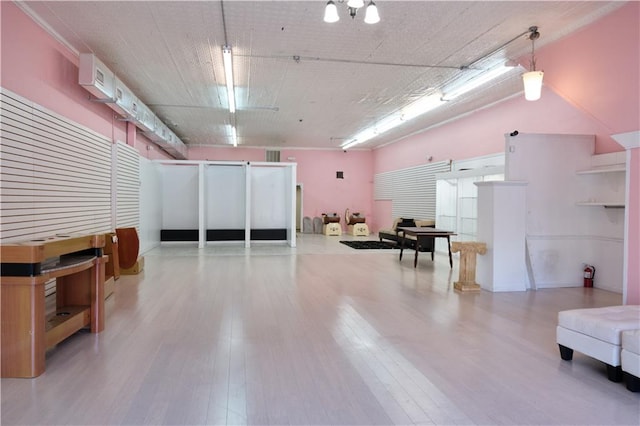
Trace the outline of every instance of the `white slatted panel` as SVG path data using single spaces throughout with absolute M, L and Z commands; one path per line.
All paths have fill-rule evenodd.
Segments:
M 109 139 L 4 89 L 0 89 L 0 129 L 2 142 L 0 146 L 0 241 L 7 242 L 66 233 L 95 233 L 108 232 L 111 227 L 111 144 Z
M 450 171 L 450 161 L 445 161 L 377 174 L 374 178 L 374 196 L 376 200 L 392 200 L 392 217 L 408 217 L 418 219 L 436 219 L 436 183 L 435 174 Z
M 374 177 L 374 200 L 393 200 L 393 182 L 394 172 L 387 172 L 383 173 L 377 174 Z
M 117 142 L 114 146 L 116 157 L 116 228 L 135 227 L 139 230 L 140 220 L 140 157 L 136 149 L 121 142 Z

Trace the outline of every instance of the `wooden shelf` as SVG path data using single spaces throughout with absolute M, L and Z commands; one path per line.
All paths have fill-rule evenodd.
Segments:
M 71 256 L 58 258 L 54 258 L 54 261 L 42 263 L 41 273 L 50 279 L 70 275 L 93 267 L 96 256 L 92 255 L 85 255 L 81 256 Z
M 46 317 L 45 334 L 45 343 L 47 350 L 81 329 L 90 326 L 90 317 L 91 311 L 90 306 L 65 306 L 57 308 L 55 312 Z

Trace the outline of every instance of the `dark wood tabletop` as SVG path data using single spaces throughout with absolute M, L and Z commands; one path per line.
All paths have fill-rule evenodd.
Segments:
M 450 243 L 450 236 L 457 235 L 453 232 L 429 227 L 397 227 L 397 232 L 398 234 L 402 233 L 402 236 L 407 235 L 411 235 L 416 237 L 416 242 L 414 262 L 414 269 L 417 265 L 417 259 L 421 243 L 420 239 L 429 238 L 433 239 L 438 238 L 446 238 L 449 254 L 450 267 L 452 268 L 453 264 Z M 405 238 L 401 238 L 399 259 L 402 260 Z M 434 249 L 435 251 L 435 244 Z

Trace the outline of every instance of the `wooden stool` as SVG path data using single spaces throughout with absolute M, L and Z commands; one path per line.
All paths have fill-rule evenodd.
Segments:
M 486 244 L 479 242 L 451 242 L 451 252 L 460 252 L 459 280 L 454 283 L 454 289 L 462 292 L 473 291 L 480 291 L 481 287 L 475 282 L 476 276 L 476 254 L 486 254 Z

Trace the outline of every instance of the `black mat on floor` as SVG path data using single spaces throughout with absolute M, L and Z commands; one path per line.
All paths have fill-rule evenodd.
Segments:
M 398 248 L 397 244 L 383 241 L 372 240 L 370 241 L 359 241 L 356 240 L 352 241 L 341 241 L 339 242 L 355 249 L 394 249 Z

